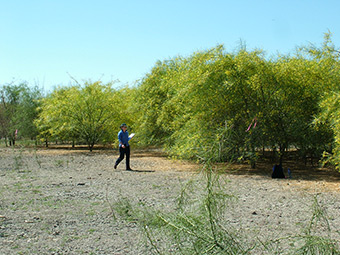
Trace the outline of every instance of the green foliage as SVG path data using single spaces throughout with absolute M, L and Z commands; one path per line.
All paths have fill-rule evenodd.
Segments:
M 41 107 L 38 109 L 40 113 L 38 118 L 34 121 L 38 129 L 40 134 L 40 138 L 44 137 L 45 142 L 52 137 L 56 139 L 60 137 L 66 139 L 72 137 L 72 139 L 75 135 L 72 129 L 72 124 L 70 123 L 67 115 L 70 109 L 68 109 L 68 103 L 71 103 L 71 98 L 72 88 L 59 88 L 54 90 L 51 94 L 41 100 Z
M 135 141 L 142 145 L 151 145 L 162 146 L 174 157 L 190 159 L 204 158 L 207 152 L 212 151 L 212 160 L 219 161 L 246 160 L 254 167 L 260 151 L 271 149 L 281 157 L 275 159 L 281 163 L 288 149 L 296 149 L 302 158 L 310 157 L 320 158 L 322 154 L 327 156 L 326 162 L 332 163 L 339 169 L 340 158 L 338 97 L 340 88 L 339 53 L 332 42 L 330 33 L 326 33 L 321 47 L 310 45 L 299 49 L 292 55 L 267 57 L 262 50 L 248 51 L 244 46 L 234 52 L 226 52 L 222 45 L 203 51 L 196 52 L 186 57 L 177 56 L 169 60 L 158 61 L 152 69 L 136 87 L 113 89 L 113 83 L 105 84 L 90 81 L 68 87 L 59 87 L 40 101 L 41 95 L 37 88 L 29 89 L 26 84 L 4 86 L 1 90 L 0 121 L 0 135 L 14 142 L 15 130 L 19 130 L 20 135 L 31 138 L 36 137 L 38 128 L 40 138 L 47 143 L 51 140 L 68 141 L 86 143 L 91 150 L 96 143 L 112 143 L 115 139 L 118 125 L 123 122 L 128 123 L 131 129 L 138 133 Z
M 10 143 L 14 145 L 15 141 L 18 137 L 25 138 L 35 139 L 38 133 L 36 128 L 33 123 L 33 121 L 38 115 L 37 108 L 39 105 L 39 101 L 42 97 L 41 92 L 37 87 L 29 88 L 26 83 L 22 83 L 18 85 L 11 84 L 2 86 L 0 93 L 0 136 L 5 138 L 6 144 L 7 146 L 7 139 L 10 139 Z
M 318 102 L 320 109 L 315 119 L 314 123 L 317 130 L 323 130 L 327 129 L 332 131 L 330 139 L 327 141 L 331 149 L 324 150 L 324 163 L 330 163 L 334 165 L 337 170 L 340 170 L 340 107 L 339 109 L 340 101 L 340 59 L 339 50 L 336 50 L 335 47 L 331 41 L 331 33 L 325 33 L 325 39 L 322 49 L 317 49 L 313 48 L 308 53 L 317 60 L 323 76 L 320 75 L 324 86 L 322 96 Z
M 173 94 L 176 93 L 176 88 L 174 84 L 169 83 L 168 75 L 176 75 L 176 71 L 179 67 L 177 62 L 181 60 L 169 60 L 171 61 L 157 62 L 150 74 L 147 74 L 143 81 L 138 87 L 135 96 L 135 110 L 138 114 L 137 125 L 139 129 L 139 134 L 141 138 L 140 142 L 147 145 L 163 144 L 168 140 L 174 127 L 172 122 L 171 124 L 168 119 L 172 118 L 177 113 L 167 101 L 173 99 Z
M 320 110 L 319 103 L 325 91 L 331 88 L 333 83 L 338 80 L 332 66 L 338 63 L 333 57 L 330 37 L 326 35 L 323 48 L 305 47 L 298 51 L 295 56 L 279 56 L 268 60 L 260 49 L 249 52 L 243 48 L 234 53 L 227 53 L 221 45 L 206 51 L 194 53 L 187 58 L 177 57 L 173 59 L 157 63 L 150 73 L 143 80 L 137 90 L 136 97 L 136 105 L 140 110 L 139 118 L 136 124 L 141 135 L 141 142 L 145 144 L 163 144 L 170 154 L 176 157 L 193 159 L 203 157 L 206 151 L 214 150 L 214 160 L 219 161 L 238 159 L 249 160 L 253 166 L 257 158 L 258 150 L 268 148 L 279 148 L 280 164 L 288 149 L 293 147 L 299 150 L 302 157 L 312 154 L 319 158 L 324 150 L 329 150 L 329 145 L 332 139 L 332 132 L 325 126 L 317 128 L 311 124 Z M 253 127 L 245 132 L 251 122 Z
M 46 140 L 54 138 L 66 141 L 83 141 L 89 146 L 90 151 L 97 142 L 105 143 L 112 143 L 115 137 L 114 132 L 122 121 L 131 121 L 131 117 L 127 114 L 131 91 L 127 88 L 117 91 L 113 89 L 111 83 L 103 85 L 101 82 L 85 82 L 84 86 L 79 85 L 65 88 L 59 88 L 47 97 L 43 99 L 39 117 L 35 123 L 39 129 L 41 137 Z
M 76 89 L 70 94 L 70 101 L 66 108 L 69 111 L 65 114 L 71 124 L 69 127 L 74 133 L 86 142 L 91 151 L 95 143 L 108 139 L 107 134 L 113 134 L 109 131 L 113 129 L 112 122 L 114 116 L 118 116 L 119 113 L 113 111 L 119 109 L 112 107 L 118 103 L 113 96 L 111 85 L 105 86 L 101 85 L 100 82 L 90 83 L 86 82 L 84 87 Z
M 324 152 L 325 163 L 331 163 L 335 165 L 336 169 L 340 170 L 340 96 L 339 92 L 334 92 L 329 94 L 324 97 L 320 104 L 322 110 L 319 115 L 315 122 L 318 128 L 322 123 L 326 123 L 334 133 L 333 150 L 329 153 Z

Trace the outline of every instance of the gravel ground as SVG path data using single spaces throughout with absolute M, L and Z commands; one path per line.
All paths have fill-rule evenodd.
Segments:
M 157 151 L 132 151 L 131 167 L 137 171 L 124 171 L 124 162 L 114 171 L 113 165 L 118 155 L 117 151 L 99 150 L 90 153 L 84 150 L 52 149 L 45 150 L 0 148 L 0 254 L 152 254 L 135 220 L 126 221 L 117 216 L 114 206 L 127 199 L 136 204 L 142 204 L 154 209 L 172 212 L 176 206 L 176 201 L 182 189 L 189 180 L 200 180 L 198 166 L 190 163 L 169 160 Z M 269 172 L 264 169 L 256 172 L 242 169 L 237 172 L 228 172 L 222 175 L 226 183 L 224 189 L 236 198 L 225 213 L 225 221 L 236 229 L 245 232 L 251 238 L 263 240 L 279 238 L 300 233 L 309 224 L 313 214 L 312 205 L 316 195 L 322 208 L 325 209 L 331 230 L 327 231 L 320 226 L 319 234 L 326 233 L 339 241 L 340 217 L 340 174 L 327 174 L 319 169 L 309 173 L 314 178 L 304 178 L 305 173 L 297 171 L 293 172 L 293 179 L 272 180 Z

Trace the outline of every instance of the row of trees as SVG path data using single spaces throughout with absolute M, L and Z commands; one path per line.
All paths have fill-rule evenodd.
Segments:
M 86 142 L 91 151 L 95 143 L 111 143 L 116 140 L 117 128 L 121 122 L 127 122 L 137 135 L 139 143 L 143 145 L 162 145 L 174 156 L 185 158 L 206 157 L 207 153 L 217 161 L 224 161 L 236 159 L 247 159 L 253 166 L 260 152 L 269 150 L 278 154 L 281 163 L 286 151 L 293 148 L 300 152 L 302 156 L 320 156 L 322 153 L 339 168 L 340 156 L 339 95 L 340 85 L 339 54 L 330 38 L 330 34 L 326 34 L 322 47 L 301 47 L 295 54 L 269 58 L 260 50 L 248 51 L 243 47 L 235 52 L 226 52 L 222 45 L 209 50 L 194 53 L 188 57 L 180 57 L 158 62 L 136 87 L 115 89 L 113 83 L 103 84 L 99 81 L 57 88 L 50 94 L 38 100 L 31 100 L 34 110 L 30 116 L 32 129 L 28 131 L 32 137 L 39 133 L 39 137 L 47 141 L 54 139 L 77 142 Z M 1 109 L 2 136 L 13 138 L 13 134 L 18 128 L 19 111 L 8 110 L 9 95 L 6 91 L 17 86 L 4 86 L 2 92 L 4 105 Z M 39 99 L 40 95 L 34 90 L 29 93 L 32 99 Z M 8 116 L 14 119 L 8 122 Z
M 331 41 L 329 34 L 325 34 L 325 44 L 320 48 L 313 47 L 301 48 L 293 56 L 280 56 L 270 59 L 266 58 L 261 50 L 249 51 L 243 48 L 235 53 L 226 53 L 222 46 L 203 52 L 197 52 L 187 58 L 177 58 L 157 63 L 138 88 L 137 104 L 143 113 L 138 126 L 145 132 L 142 136 L 147 142 L 164 144 L 173 155 L 191 158 L 209 152 L 216 160 L 223 161 L 237 158 L 249 160 L 254 165 L 260 150 L 272 149 L 273 152 L 278 152 L 280 164 L 288 149 L 295 148 L 304 156 L 319 156 L 324 151 L 333 152 L 333 156 L 339 155 L 337 136 L 339 127 L 338 118 L 333 114 L 339 111 L 337 100 L 340 82 L 339 55 Z M 152 122 L 152 126 L 145 129 L 146 124 Z

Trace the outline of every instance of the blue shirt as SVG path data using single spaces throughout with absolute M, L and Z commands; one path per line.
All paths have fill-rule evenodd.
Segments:
M 129 146 L 129 145 L 128 141 L 130 140 L 129 136 L 128 131 L 123 132 L 123 130 L 119 131 L 118 133 L 119 147 L 121 147 L 121 145 Z

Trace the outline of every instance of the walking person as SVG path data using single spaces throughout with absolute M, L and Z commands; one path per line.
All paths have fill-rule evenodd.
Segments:
M 129 136 L 127 129 L 127 125 L 124 123 L 120 125 L 121 130 L 118 132 L 119 148 L 120 157 L 116 160 L 114 167 L 115 170 L 119 164 L 124 158 L 125 155 L 126 157 L 126 170 L 131 171 L 133 170 L 130 167 L 130 148 L 129 141 L 132 137 L 133 136 Z

